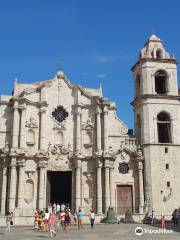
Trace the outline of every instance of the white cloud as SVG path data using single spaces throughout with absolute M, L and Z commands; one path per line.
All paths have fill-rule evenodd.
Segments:
M 101 63 L 106 63 L 115 61 L 121 58 L 119 57 L 121 56 L 113 55 L 115 56 L 111 55 L 99 55 L 97 54 L 92 57 L 98 62 Z
M 80 74 L 83 76 L 88 76 L 89 74 L 90 73 L 85 71 Z
M 97 73 L 97 78 L 102 78 L 100 79 L 105 78 L 109 75 L 106 73 L 99 73 L 98 75 Z

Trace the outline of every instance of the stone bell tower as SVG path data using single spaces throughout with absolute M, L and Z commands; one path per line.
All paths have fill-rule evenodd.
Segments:
M 170 215 L 174 209 L 180 207 L 180 97 L 178 93 L 177 74 L 177 62 L 175 58 L 168 53 L 166 51 L 162 43 L 161 39 L 154 35 L 152 35 L 146 43 L 144 47 L 140 52 L 138 62 L 131 68 L 134 76 L 134 83 L 135 87 L 134 100 L 132 103 L 134 111 L 135 134 L 139 141 L 142 147 L 145 160 L 144 172 L 145 180 L 145 200 L 148 211 L 154 210 L 159 217 L 161 214 Z

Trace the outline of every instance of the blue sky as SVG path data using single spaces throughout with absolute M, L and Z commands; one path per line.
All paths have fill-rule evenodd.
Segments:
M 96 87 L 101 83 L 103 87 L 103 92 L 106 97 L 117 104 L 119 117 L 127 124 L 129 128 L 133 128 L 133 111 L 130 103 L 133 98 L 133 85 L 132 74 L 130 70 L 131 66 L 136 62 L 138 53 L 151 34 L 153 29 L 158 36 L 164 40 L 165 47 L 170 53 L 174 53 L 177 59 L 180 59 L 180 1 L 176 0 L 153 0 L 149 1 L 137 0 L 88 0 L 44 0 L 18 1 L 0 0 L 0 95 L 11 94 L 15 77 L 20 82 L 30 82 L 50 79 L 54 76 L 58 69 L 62 68 L 72 83 L 78 83 L 84 86 Z

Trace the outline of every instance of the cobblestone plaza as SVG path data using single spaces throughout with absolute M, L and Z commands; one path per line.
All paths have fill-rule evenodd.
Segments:
M 111 225 L 97 224 L 94 229 L 90 229 L 90 225 L 85 225 L 83 230 L 78 231 L 76 226 L 71 226 L 67 233 L 62 231 L 61 228 L 57 228 L 57 234 L 56 239 L 62 239 L 66 240 L 70 239 L 77 240 L 83 239 L 81 240 L 120 240 L 118 239 L 129 240 L 139 239 L 148 240 L 152 239 L 154 240 L 169 239 L 176 240 L 180 239 L 180 227 L 175 228 L 171 233 L 145 233 L 141 236 L 137 236 L 135 233 L 135 229 L 140 226 L 144 229 L 153 230 L 161 230 L 157 227 L 153 227 L 149 225 L 139 224 L 141 225 L 133 224 L 115 224 Z M 16 240 L 37 240 L 48 239 L 49 237 L 47 233 L 39 232 L 34 232 L 33 228 L 25 227 L 16 227 L 18 228 L 12 229 L 12 233 L 4 235 L 4 228 L 0 228 L 0 240 L 7 240 L 11 239 Z M 172 225 L 168 225 L 166 229 L 172 229 Z

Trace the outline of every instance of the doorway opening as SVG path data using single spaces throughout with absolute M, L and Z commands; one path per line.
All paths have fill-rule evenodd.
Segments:
M 47 174 L 47 205 L 49 205 L 54 203 L 58 204 L 56 203 L 63 204 L 61 203 L 68 204 L 71 208 L 71 200 L 72 182 L 72 172 L 70 171 L 48 171 Z
M 120 214 L 124 213 L 123 214 L 127 212 L 128 211 L 133 212 L 133 199 L 132 186 L 130 185 L 117 185 L 117 213 L 122 213 Z

